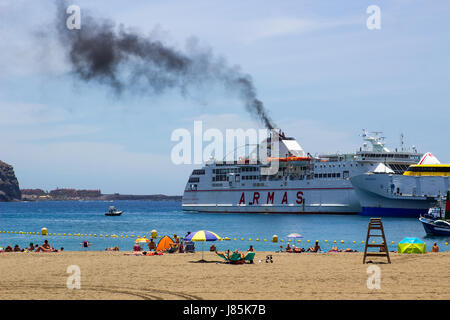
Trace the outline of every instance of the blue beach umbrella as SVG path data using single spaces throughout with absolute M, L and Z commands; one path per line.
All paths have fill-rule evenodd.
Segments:
M 190 234 L 186 237 L 183 239 L 186 241 L 198 241 L 202 242 L 202 257 L 201 262 L 206 262 L 203 258 L 203 243 L 206 241 L 214 241 L 221 240 L 221 237 L 215 233 L 210 231 L 204 230 L 200 230 Z
M 401 253 L 426 253 L 426 244 L 421 240 L 417 238 L 409 237 L 407 237 L 398 243 L 398 252 Z

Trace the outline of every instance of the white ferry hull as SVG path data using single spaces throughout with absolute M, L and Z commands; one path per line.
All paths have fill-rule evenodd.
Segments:
M 428 176 L 419 177 L 387 174 L 363 174 L 352 177 L 351 180 L 355 192 L 361 205 L 361 215 L 374 216 L 418 217 L 423 214 L 426 214 L 438 197 L 445 193 L 449 186 L 449 181 L 448 177 Z
M 272 188 L 262 187 L 258 188 L 214 189 L 197 190 L 197 191 L 186 190 L 184 194 L 182 206 L 184 210 L 189 211 L 212 212 L 235 213 L 286 213 L 303 214 L 318 213 L 327 214 L 331 213 L 340 214 L 357 214 L 361 208 L 351 185 L 348 182 L 344 185 L 331 187 L 315 186 L 308 185 L 295 187 L 291 186 Z

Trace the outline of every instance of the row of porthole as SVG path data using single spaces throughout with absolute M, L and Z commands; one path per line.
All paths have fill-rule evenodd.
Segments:
M 50 236 L 68 236 L 91 237 L 96 237 L 127 238 L 146 238 L 146 236 L 124 235 L 105 235 L 101 234 L 99 235 L 95 234 L 67 233 L 47 233 L 41 235 Z M 17 234 L 36 235 L 40 235 L 40 232 L 7 231 L 0 231 L 0 233 L 7 234 Z M 221 239 L 227 241 L 231 240 L 238 241 L 238 238 L 232 238 L 226 237 Z M 279 241 L 282 242 L 294 243 L 296 241 L 290 239 L 286 241 L 280 239 Z M 339 242 L 335 240 L 333 241 L 323 240 L 324 244 L 325 243 L 331 242 L 335 244 Z M 255 241 L 260 241 L 267 242 L 267 239 L 262 239 L 256 238 Z M 279 242 L 278 239 L 272 239 L 271 242 Z M 246 241 L 245 238 L 240 238 L 241 241 Z M 301 243 L 303 240 L 297 240 L 297 243 Z M 345 243 L 345 241 L 341 239 L 340 243 Z M 247 241 L 253 241 L 251 237 Z M 310 243 L 310 240 L 306 240 L 306 243 Z M 356 241 L 352 241 L 353 244 L 356 244 Z M 361 241 L 362 245 L 366 241 Z M 445 242 L 446 247 L 449 243 Z M 395 242 L 393 241 L 390 243 L 395 244 Z M 161 236 L 157 236 L 157 238 L 161 238 Z M 372 240 L 372 244 L 376 243 Z M 315 240 L 318 241 L 320 240 Z

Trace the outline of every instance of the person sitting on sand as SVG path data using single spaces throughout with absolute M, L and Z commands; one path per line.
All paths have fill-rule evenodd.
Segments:
M 244 253 L 240 253 L 237 248 L 236 250 L 235 248 L 234 254 L 236 254 L 240 255 L 241 259 L 238 261 L 237 262 L 243 261 L 244 257 L 245 259 L 245 255 Z
M 311 252 L 315 253 L 321 251 L 321 248 L 318 241 L 317 240 L 314 247 L 310 247 L 307 251 L 307 252 Z
M 155 250 L 156 248 L 156 243 L 152 240 L 154 239 L 150 239 L 150 242 L 148 243 L 148 247 L 150 251 Z
M 142 250 L 139 244 L 136 243 L 133 247 L 133 250 L 132 251 L 136 252 L 140 252 Z
M 16 244 L 13 250 L 15 252 L 21 252 L 21 250 L 19 246 L 19 245 Z
M 34 251 L 35 249 L 35 247 L 33 243 L 31 243 L 30 242 L 29 247 L 28 247 L 24 250 L 30 251 Z
M 289 242 L 286 247 L 286 252 L 292 252 L 291 248 L 289 244 Z
M 439 252 L 439 248 L 436 242 L 435 242 L 432 248 L 432 252 Z
M 181 241 L 178 247 L 178 253 L 184 253 L 184 247 L 182 242 Z
M 252 245 L 250 245 L 249 249 L 246 251 L 250 252 L 254 252 L 255 251 Z
M 5 249 L 4 251 L 7 252 L 13 252 L 13 249 L 9 244 Z
M 48 252 L 53 252 L 53 251 L 48 242 L 48 240 L 44 240 L 44 241 L 43 245 L 38 247 L 36 250 L 36 252 L 41 252 L 39 251 Z
M 210 247 L 210 251 L 212 252 L 216 252 L 217 250 L 215 245 L 213 243 Z

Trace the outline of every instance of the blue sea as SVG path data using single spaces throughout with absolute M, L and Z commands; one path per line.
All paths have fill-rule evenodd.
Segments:
M 181 211 L 181 202 L 171 201 L 50 201 L 46 202 L 24 202 L 0 203 L 0 247 L 18 244 L 22 249 L 31 242 L 40 244 L 46 239 L 57 249 L 64 247 L 64 250 L 104 250 L 108 247 L 119 246 L 120 250 L 131 250 L 137 236 L 150 237 L 151 230 L 156 229 L 159 236 L 176 234 L 182 237 L 189 231 L 209 230 L 232 240 L 215 242 L 218 249 L 245 250 L 251 245 L 258 251 L 276 251 L 280 245 L 285 246 L 288 241 L 287 234 L 298 233 L 303 236 L 300 243 L 295 238 L 295 245 L 307 248 L 313 245 L 315 240 L 319 240 L 322 249 L 328 250 L 333 246 L 363 251 L 369 217 L 341 215 L 239 214 L 194 213 Z M 441 251 L 449 251 L 449 246 L 444 244 L 450 241 L 450 237 L 428 237 L 418 219 L 385 217 L 383 221 L 389 250 L 397 250 L 397 243 L 405 237 L 416 237 L 425 241 L 429 252 L 433 243 L 437 242 Z M 103 215 L 111 205 L 125 212 L 121 216 L 111 217 Z M 43 227 L 48 228 L 49 236 L 23 234 L 19 232 L 40 232 Z M 282 242 L 275 243 L 271 242 L 273 235 L 277 235 Z M 86 239 L 92 245 L 86 249 L 81 245 Z M 205 250 L 212 244 L 208 242 L 203 244 Z M 197 249 L 202 250 L 202 243 L 197 243 Z M 84 236 L 72 236 L 80 233 Z

